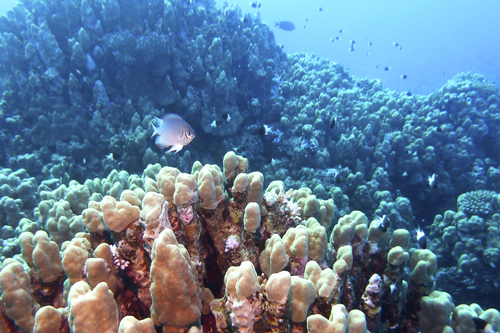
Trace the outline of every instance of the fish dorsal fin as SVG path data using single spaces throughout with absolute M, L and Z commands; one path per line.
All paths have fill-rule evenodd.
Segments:
M 153 133 L 151 137 L 151 138 L 158 134 L 158 128 L 161 127 L 162 119 L 155 116 L 155 119 L 157 123 L 156 127 L 154 123 L 152 120 L 151 124 L 153 128 Z
M 165 114 L 165 115 L 162 119 L 163 121 L 168 120 L 172 120 L 176 119 L 176 120 L 178 119 L 183 120 L 179 115 L 172 113 L 167 113 L 169 114 Z

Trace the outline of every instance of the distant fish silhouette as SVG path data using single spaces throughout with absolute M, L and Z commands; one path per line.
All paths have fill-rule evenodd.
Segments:
M 287 31 L 293 31 L 295 28 L 295 26 L 292 22 L 288 21 L 281 21 L 279 22 L 275 22 L 275 26 L 276 26 L 281 29 Z
M 333 116 L 330 122 L 330 128 L 332 129 L 334 128 L 336 124 L 337 118 L 335 115 L 334 118 Z

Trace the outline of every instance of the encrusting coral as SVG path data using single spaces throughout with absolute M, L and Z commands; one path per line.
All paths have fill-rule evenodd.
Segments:
M 500 314 L 494 309 L 483 311 L 476 305 L 454 307 L 448 294 L 434 291 L 436 265 L 436 257 L 430 250 L 409 249 L 410 234 L 405 230 L 394 230 L 376 220 L 370 223 L 362 212 L 354 211 L 334 222 L 330 202 L 319 200 L 306 189 L 285 191 L 283 183 L 273 181 L 265 191 L 262 173 L 248 173 L 248 160 L 231 152 L 225 158 L 223 171 L 218 166 L 195 164 L 190 175 L 170 167 L 147 167 L 140 182 L 133 175 L 117 197 L 105 195 L 99 199 L 88 187 L 89 201 L 80 218 L 87 229 L 58 246 L 45 231 L 24 232 L 19 236 L 23 254 L 4 261 L 0 276 L 1 300 L 4 308 L 0 324 L 13 332 L 152 332 L 160 330 L 168 332 L 368 332 L 393 330 L 426 333 L 460 331 L 462 327 L 473 325 L 473 318 L 478 316 L 496 327 Z

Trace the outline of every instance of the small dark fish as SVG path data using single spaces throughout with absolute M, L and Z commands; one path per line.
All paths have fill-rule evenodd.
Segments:
M 372 46 L 372 42 L 369 42 L 368 46 L 367 44 L 368 47 Z
M 337 36 L 335 39 L 338 40 L 341 38 Z
M 480 331 L 484 329 L 488 323 L 487 321 L 478 317 L 474 317 L 472 318 L 476 328 Z
M 355 44 L 355 40 L 351 40 L 350 42 L 351 44 Z
M 379 65 L 376 65 L 377 70 L 379 67 Z
M 258 5 L 258 8 L 261 8 L 261 3 L 259 1 Z
M 215 122 L 216 126 L 218 126 L 222 125 L 223 121 L 222 120 L 218 120 Z
M 405 75 L 404 73 L 401 77 L 402 79 L 406 79 L 407 77 L 406 73 Z
M 425 250 L 427 247 L 427 237 L 423 236 L 425 237 L 423 237 L 418 240 L 418 244 L 420 248 Z
M 393 45 L 397 47 L 400 45 L 396 42 L 394 42 Z
M 336 41 L 335 40 L 332 36 L 331 41 L 332 42 Z
M 265 136 L 266 132 L 265 126 L 263 125 L 264 126 L 260 126 L 258 130 L 258 134 L 261 136 Z
M 389 217 L 386 215 L 381 216 L 383 217 L 378 217 L 377 225 L 380 231 L 381 230 L 383 232 L 387 232 L 388 228 L 389 228 L 391 223 Z
M 390 70 L 388 69 L 390 68 L 386 66 L 384 69 L 386 71 Z
M 349 52 L 350 50 L 351 52 L 355 50 L 354 49 L 352 46 L 349 48 Z
M 402 47 L 400 45 L 399 50 L 402 50 Z
M 304 25 L 303 28 L 306 29 L 306 25 Z
M 292 22 L 288 21 L 279 21 L 281 22 L 276 22 L 275 25 L 276 26 L 281 29 L 287 31 L 293 31 L 295 28 L 294 24 Z
M 228 113 L 224 113 L 220 116 L 225 120 L 227 120 L 229 116 L 229 114 Z
M 481 318 L 477 317 L 473 317 L 472 319 L 475 325 L 476 329 L 478 333 L 495 333 L 495 331 L 492 326 L 489 322 Z
M 257 6 L 257 2 L 252 2 L 250 3 L 251 7 L 256 8 Z
M 419 225 L 417 225 L 416 234 L 417 232 L 416 239 L 417 237 L 417 242 L 420 248 L 422 249 L 426 249 L 427 245 L 427 238 L 425 232 L 421 229 Z
M 406 94 L 408 96 L 412 96 L 412 93 L 408 91 Z
M 318 9 L 321 13 L 323 11 L 322 7 L 319 7 Z
M 260 126 L 258 130 L 258 134 L 261 136 L 266 136 L 270 134 L 274 134 L 276 132 L 274 131 L 272 126 L 268 126 L 264 124 L 265 125 Z
M 334 181 L 336 185 L 340 184 L 343 180 L 342 176 L 339 175 L 341 174 L 337 174 L 334 179 Z
M 306 18 L 306 24 L 308 22 L 308 18 Z
M 333 129 L 335 127 L 337 119 L 337 117 L 332 117 L 330 124 L 330 129 Z
M 343 30 L 341 29 L 340 28 L 339 33 L 343 33 Z

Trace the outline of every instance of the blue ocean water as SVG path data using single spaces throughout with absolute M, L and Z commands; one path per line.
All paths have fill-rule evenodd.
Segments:
M 8 10 L 12 9 L 17 1 L 18 0 L 3 0 L 0 4 L 0 15 L 5 16 Z
M 283 45 L 286 52 L 298 52 L 313 53 L 319 57 L 327 58 L 349 68 L 351 74 L 362 78 L 379 79 L 387 88 L 421 94 L 428 94 L 437 90 L 456 74 L 468 71 L 485 75 L 490 80 L 500 86 L 500 34 L 500 21 L 498 17 L 500 10 L 500 2 L 493 0 L 474 2 L 463 0 L 451 0 L 435 1 L 431 0 L 413 1 L 386 0 L 382 1 L 363 0 L 343 1 L 303 1 L 299 0 L 219 1 L 220 6 L 224 3 L 239 5 L 243 11 L 259 12 L 263 22 L 271 26 L 278 43 Z M 275 21 L 292 21 L 297 29 L 291 32 L 281 30 L 274 26 Z M 260 4 L 260 8 L 253 8 L 251 3 Z M 354 39 L 354 51 L 349 47 Z M 341 37 L 332 43 L 331 38 Z M 401 79 L 401 75 L 407 75 L 407 79 Z M 389 67 L 389 71 L 384 71 L 384 67 Z M 397 42 L 401 48 L 394 46 Z

